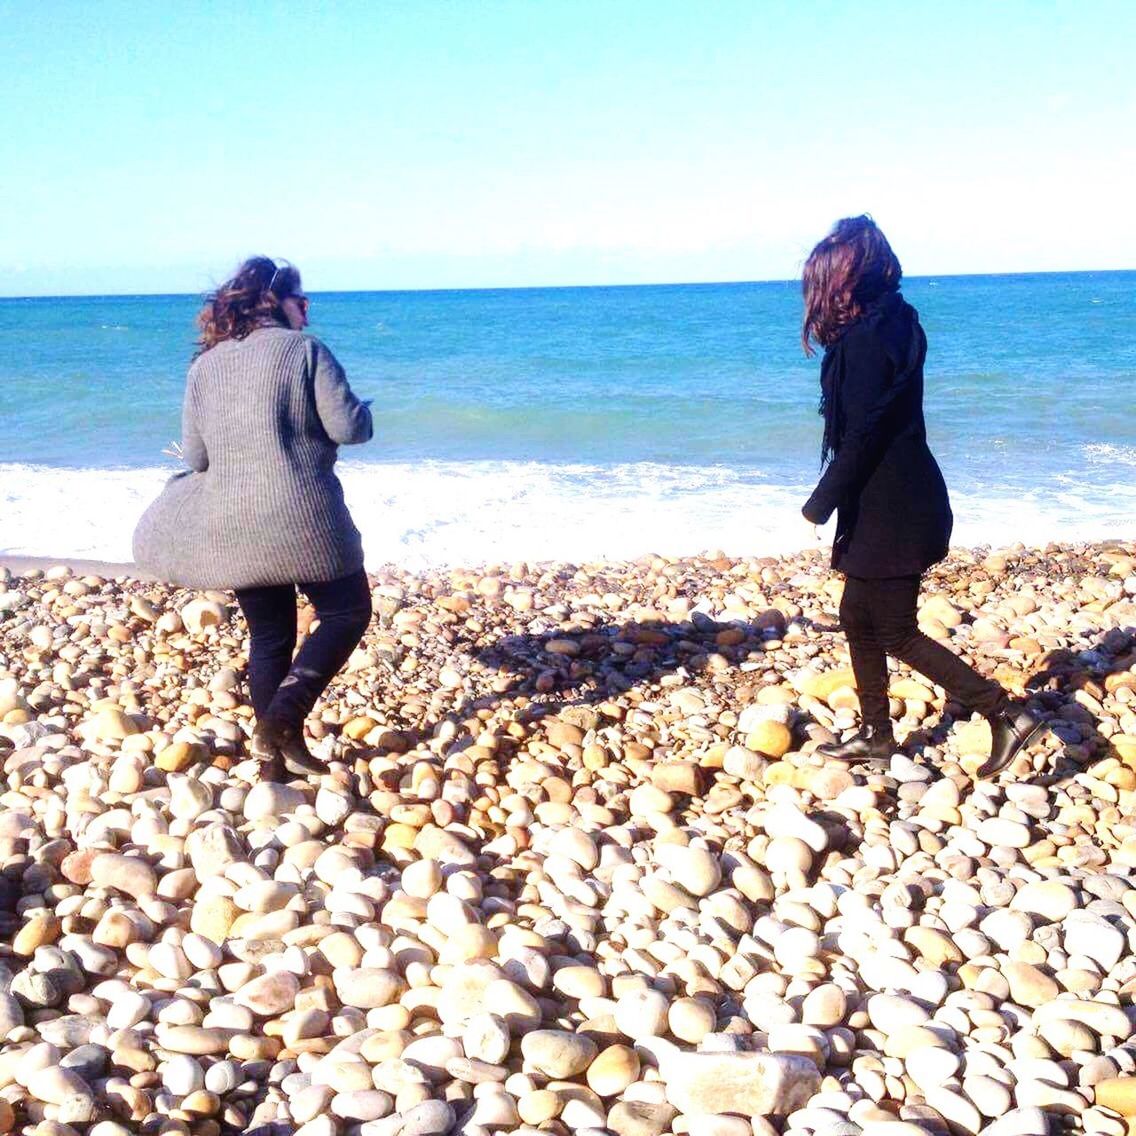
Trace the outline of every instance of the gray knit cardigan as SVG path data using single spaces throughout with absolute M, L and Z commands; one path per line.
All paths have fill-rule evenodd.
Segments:
M 316 338 L 276 325 L 257 329 L 243 339 L 223 341 L 198 357 L 189 370 L 183 409 L 183 457 L 190 469 L 176 474 L 141 518 L 134 535 L 134 559 L 141 568 L 162 579 L 191 587 L 236 589 L 266 585 L 328 581 L 356 572 L 363 566 L 362 544 L 333 469 L 339 445 L 369 441 L 373 431 L 371 412 L 351 391 L 343 370 L 328 348 Z

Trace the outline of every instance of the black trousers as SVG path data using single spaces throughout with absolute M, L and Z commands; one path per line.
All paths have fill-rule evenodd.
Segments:
M 270 719 L 286 725 L 299 726 L 336 673 L 347 660 L 365 632 L 372 615 L 370 588 L 365 572 L 361 571 L 332 581 L 240 589 L 235 593 L 250 629 L 249 682 L 252 702 L 258 720 Z M 297 635 L 296 588 L 311 600 L 320 624 L 307 638 L 293 661 Z
M 890 732 L 887 660 L 889 654 L 926 676 L 967 708 L 989 716 L 1002 710 L 1008 695 L 999 684 L 982 676 L 948 649 L 920 631 L 917 625 L 916 605 L 920 584 L 920 576 L 872 579 L 847 576 L 840 608 L 840 621 L 848 639 L 853 670 L 856 678 L 863 723 Z

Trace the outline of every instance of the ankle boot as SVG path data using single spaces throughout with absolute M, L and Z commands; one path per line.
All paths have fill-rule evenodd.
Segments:
M 257 781 L 283 783 L 287 778 L 287 773 L 279 750 L 268 737 L 259 722 L 253 733 L 249 746 L 250 755 L 257 761 Z
M 327 771 L 327 766 L 310 753 L 303 738 L 302 726 L 295 726 L 267 718 L 256 726 L 252 740 L 252 752 L 264 762 L 267 772 L 277 772 L 281 764 L 288 772 L 301 776 L 309 774 L 320 774 Z M 267 780 L 275 778 L 266 774 Z
M 991 755 L 975 774 L 978 779 L 992 776 L 1008 766 L 1023 748 L 1046 728 L 1045 722 L 1037 715 L 1020 704 L 1010 704 L 1002 711 L 988 719 L 991 727 L 992 741 Z
M 845 742 L 827 744 L 818 746 L 815 752 L 827 759 L 845 762 L 855 762 L 890 758 L 896 748 L 894 738 L 890 724 L 886 727 L 867 724 L 862 726 L 860 730 Z

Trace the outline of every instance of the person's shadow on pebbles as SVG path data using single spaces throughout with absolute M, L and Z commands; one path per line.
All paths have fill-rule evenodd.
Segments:
M 1049 769 L 1031 779 L 1036 783 L 1049 786 L 1086 767 L 1109 757 L 1118 759 L 1123 766 L 1136 761 L 1136 736 L 1125 735 L 1114 728 L 1107 736 L 1099 728 L 1100 721 L 1113 716 L 1103 702 L 1123 688 L 1132 691 L 1130 705 L 1136 714 L 1136 627 L 1112 628 L 1090 647 L 1082 649 L 1064 648 L 1049 652 L 1025 684 L 1026 692 L 1044 711 L 1049 722 L 1049 732 L 1060 744 L 1058 758 Z M 1118 787 L 1136 788 L 1136 769 L 1131 769 L 1127 784 Z
M 762 655 L 764 644 L 784 631 L 769 614 L 752 623 L 716 621 L 697 612 L 688 620 L 679 623 L 661 620 L 615 622 L 591 621 L 587 626 L 505 635 L 487 644 L 470 643 L 466 651 L 476 662 L 483 679 L 490 676 L 491 691 L 465 700 L 445 715 L 442 721 L 457 723 L 503 702 L 522 701 L 518 716 L 531 722 L 554 716 L 563 724 L 584 732 L 597 726 L 604 717 L 603 706 L 639 689 L 650 687 L 668 676 L 676 676 L 675 689 L 684 685 L 684 680 L 708 669 L 730 675 L 750 662 L 765 669 L 770 661 Z
M 1047 755 L 1047 768 L 1017 779 L 1046 787 L 1061 782 L 1082 769 L 1109 757 L 1136 762 L 1136 735 L 1102 734 L 1097 724 L 1111 715 L 1102 702 L 1122 686 L 1132 690 L 1132 709 L 1136 713 L 1136 628 L 1114 628 L 1103 635 L 1098 642 L 1086 648 L 1060 648 L 1047 652 L 1023 684 L 1024 697 L 1046 720 L 1047 731 L 1039 737 Z M 947 712 L 935 723 L 909 731 L 900 746 L 911 757 L 943 747 L 953 728 L 967 720 L 964 710 L 957 717 Z M 1128 779 L 1136 787 L 1136 763 Z M 1021 756 L 1014 762 L 1020 768 Z

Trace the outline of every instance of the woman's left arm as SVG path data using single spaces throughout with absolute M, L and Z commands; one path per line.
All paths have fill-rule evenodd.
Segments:
M 324 429 L 333 442 L 341 445 L 362 443 L 370 440 L 373 433 L 373 420 L 369 406 L 357 398 L 348 384 L 344 370 L 329 349 L 316 338 L 308 338 L 309 366 L 313 378 L 314 394 L 317 412 Z
M 840 445 L 802 511 L 806 519 L 816 524 L 825 524 L 840 503 L 857 491 L 879 459 L 886 417 L 897 389 L 891 382 L 896 369 L 878 334 L 866 327 L 848 332 L 837 348 L 843 356 L 839 363 L 843 368 L 840 396 L 845 425 Z

